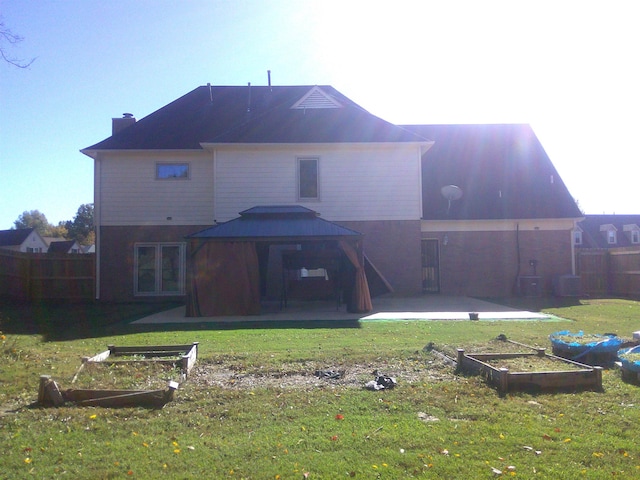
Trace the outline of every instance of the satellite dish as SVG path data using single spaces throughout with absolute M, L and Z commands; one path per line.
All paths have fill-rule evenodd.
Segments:
M 463 192 L 461 188 L 455 185 L 446 185 L 441 188 L 441 194 L 448 202 L 447 214 L 449 213 L 452 201 L 458 200 L 463 196 Z

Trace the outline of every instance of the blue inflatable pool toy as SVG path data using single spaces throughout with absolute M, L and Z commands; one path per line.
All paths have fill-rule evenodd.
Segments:
M 614 334 L 592 334 L 588 337 L 594 337 L 594 340 L 587 343 L 578 341 L 584 336 L 583 330 L 576 333 L 568 331 L 561 331 L 553 333 L 549 337 L 552 344 L 554 353 L 570 358 L 573 360 L 579 360 L 583 357 L 590 354 L 600 355 L 607 354 L 615 355 L 624 341 Z M 573 337 L 577 341 L 570 341 Z

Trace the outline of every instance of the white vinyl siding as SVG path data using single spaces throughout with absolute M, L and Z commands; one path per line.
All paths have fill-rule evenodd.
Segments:
M 96 188 L 96 207 L 100 208 L 99 217 L 102 225 L 205 225 L 213 223 L 213 159 L 211 153 L 188 154 L 182 153 L 171 154 L 150 152 L 142 154 L 131 153 L 103 155 L 97 164 L 101 174 L 99 183 Z M 189 168 L 189 178 L 181 181 L 157 180 L 157 164 L 187 164 Z
M 237 217 L 239 212 L 257 205 L 268 205 L 299 204 L 317 211 L 326 219 L 332 221 L 399 220 L 416 220 L 421 218 L 421 175 L 420 154 L 418 146 L 357 145 L 343 146 L 306 146 L 302 145 L 258 150 L 229 149 L 216 151 L 216 183 L 215 200 L 217 221 L 227 221 Z M 297 158 L 314 157 L 320 159 L 319 178 L 320 200 L 307 201 L 298 198 Z

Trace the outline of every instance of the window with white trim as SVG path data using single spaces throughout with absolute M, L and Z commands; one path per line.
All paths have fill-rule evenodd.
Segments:
M 188 180 L 190 177 L 190 171 L 188 163 L 156 163 L 156 180 Z
M 184 243 L 139 243 L 134 246 L 134 294 L 138 296 L 183 295 L 185 290 L 185 267 L 186 259 Z
M 617 238 L 616 231 L 614 230 L 608 230 L 607 233 L 607 243 L 610 244 L 616 244 L 617 242 Z
M 638 230 L 632 230 L 631 233 L 631 243 L 634 244 L 640 244 L 640 231 Z
M 319 157 L 297 157 L 298 183 L 298 200 L 319 200 Z

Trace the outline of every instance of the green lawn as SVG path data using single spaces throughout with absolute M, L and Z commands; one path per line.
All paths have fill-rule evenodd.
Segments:
M 603 371 L 604 392 L 579 392 L 556 394 L 514 393 L 501 397 L 479 377 L 456 375 L 452 367 L 424 347 L 431 342 L 442 351 L 494 347 L 499 334 L 528 345 L 550 347 L 548 335 L 558 330 L 616 333 L 625 338 L 640 329 L 640 302 L 620 299 L 592 299 L 559 304 L 540 300 L 526 308 L 540 309 L 567 320 L 559 322 L 409 321 L 361 323 L 358 327 L 322 328 L 314 324 L 273 328 L 212 329 L 206 325 L 153 331 L 128 324 L 158 308 L 147 305 L 7 305 L 0 307 L 0 438 L 1 478 L 216 478 L 243 479 L 430 478 L 465 479 L 504 477 L 563 479 L 636 478 L 640 476 L 640 387 L 623 382 L 616 368 Z M 40 408 L 35 405 L 40 374 L 51 375 L 63 388 L 68 388 L 82 358 L 103 351 L 109 345 L 187 344 L 200 341 L 198 363 L 191 379 L 181 385 L 174 400 L 159 411 L 140 408 L 107 409 L 74 407 Z M 362 388 L 376 370 L 397 377 L 396 389 L 375 392 Z M 325 368 L 345 373 L 342 380 L 317 379 L 312 373 Z

